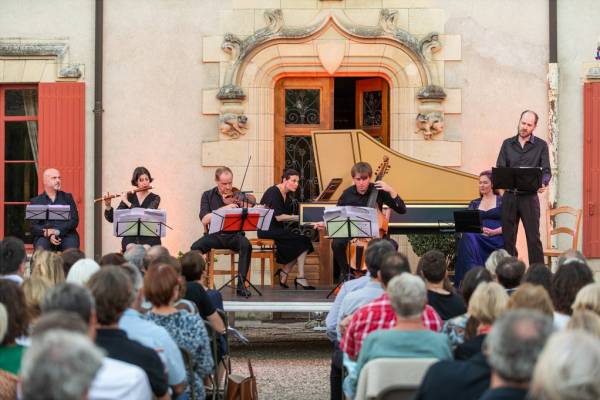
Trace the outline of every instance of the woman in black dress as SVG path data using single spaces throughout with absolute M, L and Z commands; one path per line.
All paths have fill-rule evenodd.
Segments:
M 134 169 L 131 184 L 138 189 L 147 189 L 134 192 L 130 191 L 121 193 L 121 201 L 116 209 L 144 208 L 151 209 L 158 209 L 160 202 L 160 197 L 156 194 L 150 192 L 150 184 L 153 180 L 148 169 L 142 166 Z M 152 246 L 161 244 L 160 237 L 136 236 L 128 236 L 122 238 L 122 252 L 125 252 L 129 244 L 139 244 Z M 114 211 L 109 198 L 104 201 L 106 208 L 104 213 L 105 219 L 109 222 L 113 222 Z
M 287 169 L 282 178 L 282 182 L 267 189 L 259 203 L 274 210 L 274 216 L 268 231 L 258 231 L 258 238 L 274 239 L 276 246 L 276 262 L 285 265 L 275 273 L 279 280 L 279 285 L 284 288 L 289 288 L 286 283 L 288 274 L 298 264 L 298 274 L 294 282 L 295 289 L 299 286 L 306 290 L 314 290 L 315 288 L 309 285 L 304 275 L 304 265 L 307 254 L 313 251 L 312 241 L 307 237 L 285 229 L 284 222 L 289 221 L 298 221 L 299 217 L 293 214 L 292 200 L 289 192 L 295 192 L 298 186 L 299 174 L 296 170 Z

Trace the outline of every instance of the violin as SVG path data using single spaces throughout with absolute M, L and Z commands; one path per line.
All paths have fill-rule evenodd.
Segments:
M 351 268 L 362 272 L 366 271 L 366 251 L 368 244 L 371 239 L 362 238 L 360 239 L 354 239 L 350 242 L 349 249 L 349 264 Z M 376 202 L 379 190 L 373 189 L 369 196 L 367 207 L 376 208 L 378 217 L 379 229 L 379 237 L 382 238 L 387 234 L 389 222 L 388 219 L 378 207 Z M 375 182 L 382 180 L 384 176 L 388 173 L 390 168 L 389 157 L 384 156 L 381 164 L 377 168 L 376 173 Z
M 121 197 L 121 194 L 114 194 L 110 195 L 111 194 L 95 199 L 94 200 L 95 203 L 98 202 L 116 198 Z M 152 190 L 153 188 L 152 186 L 148 186 L 146 187 L 136 188 L 128 191 L 125 193 L 130 194 L 148 190 Z
M 241 191 L 240 189 L 233 187 L 230 191 L 222 194 L 224 205 L 236 204 L 239 208 L 246 208 L 255 206 L 257 202 L 255 196 L 249 193 Z

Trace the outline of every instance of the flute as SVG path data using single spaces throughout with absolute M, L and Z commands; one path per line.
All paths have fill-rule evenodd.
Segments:
M 108 199 L 112 199 L 116 198 L 121 197 L 121 194 L 114 194 L 106 196 L 105 196 L 95 199 L 94 198 L 94 203 L 101 201 L 103 201 Z M 131 193 L 131 194 L 139 192 L 148 190 L 152 190 L 153 189 L 152 185 L 147 187 L 140 188 L 136 188 L 126 192 L 127 193 Z

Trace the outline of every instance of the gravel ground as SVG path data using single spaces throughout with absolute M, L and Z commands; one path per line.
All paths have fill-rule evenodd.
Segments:
M 251 342 L 246 346 L 235 340 L 231 340 L 231 350 L 232 368 L 234 373 L 248 374 L 246 359 L 251 359 L 258 386 L 259 398 L 269 400 L 284 400 L 307 399 L 322 400 L 329 399 L 329 372 L 331 352 L 330 345 L 323 332 L 317 332 L 306 326 L 306 322 L 284 323 L 237 322 L 237 327 Z

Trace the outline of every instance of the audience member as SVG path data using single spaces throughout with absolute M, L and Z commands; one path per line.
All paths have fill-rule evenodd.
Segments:
M 68 248 L 61 253 L 61 257 L 63 261 L 64 276 L 67 277 L 70 270 L 73 265 L 78 261 L 85 258 L 85 253 L 77 248 Z
M 222 295 L 218 290 L 209 288 L 206 285 L 207 278 L 206 261 L 205 259 L 199 251 L 189 251 L 182 256 L 181 260 L 182 274 L 187 282 L 186 287 L 186 295 L 194 290 L 191 283 L 199 284 L 205 291 L 214 306 L 218 309 L 223 310 L 224 308 Z
M 574 302 L 572 306 L 573 311 L 580 310 L 588 310 L 593 312 L 600 316 L 600 283 L 590 283 L 579 290 L 575 298 Z
M 571 249 L 569 249 L 564 252 L 561 255 L 558 259 L 557 263 L 557 267 L 563 264 L 567 261 L 571 261 L 574 259 L 581 261 L 587 264 L 586 258 L 585 257 L 580 251 Z
M 0 303 L 3 303 L 6 308 L 8 320 L 6 332 L 0 346 L 0 370 L 4 370 L 13 374 L 18 375 L 21 367 L 21 361 L 24 351 L 24 347 L 17 343 L 17 339 L 23 336 L 27 335 L 29 320 L 25 298 L 22 288 L 18 284 L 11 280 L 5 279 L 0 279 Z
M 0 278 L 7 279 L 15 282 L 19 285 L 23 283 L 23 276 L 25 271 L 26 253 L 24 244 L 22 240 L 14 237 L 5 237 L 0 243 Z
M 188 376 L 188 380 L 194 379 L 195 392 L 196 398 L 204 399 L 205 395 L 203 380 L 213 369 L 214 365 L 207 333 L 204 323 L 199 315 L 189 313 L 185 311 L 180 311 L 175 308 L 175 303 L 179 295 L 180 277 L 173 265 L 165 264 L 152 264 L 146 273 L 144 279 L 144 293 L 146 297 L 152 304 L 152 310 L 146 315 L 150 320 L 163 327 L 168 331 L 179 347 L 185 349 L 191 356 L 195 364 L 193 377 Z M 188 385 L 187 394 L 189 389 Z
M 567 258 L 563 263 L 559 265 L 557 270 L 553 277 L 551 294 L 555 310 L 554 319 L 555 327 L 561 329 L 565 327 L 572 312 L 572 305 L 579 290 L 588 284 L 594 283 L 593 274 L 586 262 L 578 258 Z
M 146 249 L 143 245 L 137 244 L 130 244 L 127 249 L 123 255 L 125 260 L 130 263 L 141 271 L 143 270 L 143 261 L 146 254 Z
M 507 291 L 510 295 L 520 283 L 525 272 L 526 267 L 524 263 L 515 257 L 508 257 L 501 260 L 496 267 L 496 274 L 497 280 Z
M 465 333 L 465 341 L 455 349 L 454 355 L 457 360 L 465 360 L 482 351 L 482 345 L 493 323 L 505 310 L 509 298 L 504 288 L 496 282 L 484 282 L 477 286 L 470 299 L 468 307 L 469 320 L 467 322 Z
M 96 324 L 95 301 L 89 289 L 80 285 L 69 283 L 64 283 L 56 286 L 48 292 L 42 304 L 42 315 L 32 331 L 33 336 L 44 333 L 44 329 L 62 329 L 83 333 L 87 329 L 87 336 L 94 342 L 96 337 Z M 102 361 L 102 366 L 95 378 L 90 391 L 89 399 L 149 399 L 152 395 L 149 381 L 147 375 L 140 367 L 105 356 Z M 73 320 L 72 315 L 78 316 L 83 325 Z
M 549 295 L 551 295 L 552 287 L 552 279 L 553 275 L 549 268 L 542 264 L 534 264 L 528 267 L 524 275 L 521 283 L 529 283 L 542 286 L 547 291 Z
M 427 301 L 427 296 L 425 284 L 420 277 L 405 273 L 391 279 L 387 287 L 387 291 L 392 307 L 397 315 L 397 321 L 394 329 L 384 330 L 379 330 L 370 334 L 366 339 L 360 351 L 356 368 L 356 374 L 349 373 L 347 380 L 344 386 L 345 391 L 352 398 L 355 392 L 357 380 L 363 367 L 371 360 L 379 358 L 424 358 L 451 359 L 452 356 L 446 335 L 433 332 L 423 326 L 422 317 Z
M 78 284 L 83 286 L 86 285 L 91 276 L 95 273 L 100 270 L 100 266 L 92 259 L 83 258 L 85 259 L 78 260 L 71 268 L 67 276 L 66 281 L 70 283 Z
M 32 276 L 32 277 L 25 279 L 22 286 L 29 315 L 32 325 L 41 313 L 41 304 L 47 292 L 52 286 L 49 281 L 44 278 L 37 276 Z
M 0 369 L 0 399 L 17 399 L 17 392 L 18 376 L 5 370 Z M 0 302 L 0 342 L 2 342 L 7 331 L 8 325 L 8 317 L 6 307 Z
M 32 277 L 41 277 L 47 280 L 52 286 L 65 281 L 65 278 L 63 266 L 63 261 L 60 255 L 54 252 L 46 250 L 38 249 L 32 256 L 30 269 Z
M 566 326 L 566 329 L 571 330 L 583 330 L 591 334 L 600 339 L 600 316 L 592 311 L 583 309 L 576 309 L 573 313 Z
M 492 328 L 486 340 L 486 352 L 492 371 L 490 388 L 483 395 L 480 400 L 491 400 L 495 399 L 512 400 L 525 399 L 536 362 L 547 340 L 553 332 L 552 320 L 534 310 L 511 310 L 498 319 Z
M 582 331 L 565 331 L 556 333 L 550 337 L 535 366 L 529 398 L 533 400 L 595 400 L 600 399 L 600 379 L 600 342 L 598 338 Z
M 125 331 L 129 339 L 136 340 L 145 346 L 153 349 L 158 352 L 165 364 L 167 372 L 169 385 L 173 387 L 176 395 L 183 393 L 186 385 L 186 374 L 183 359 L 178 347 L 169 334 L 164 328 L 144 318 L 140 312 L 143 295 L 143 280 L 140 271 L 133 265 L 125 264 L 122 269 L 129 279 L 132 289 L 130 296 L 129 308 L 126 309 L 119 320 L 119 328 Z
M 491 282 L 493 279 L 492 274 L 486 269 L 482 267 L 475 267 L 467 272 L 461 283 L 460 292 L 463 298 L 464 303 L 468 305 L 473 292 L 481 282 Z M 464 336 L 469 314 L 466 312 L 463 314 L 453 318 L 445 322 L 441 332 L 447 335 L 453 348 L 464 342 Z
M 447 271 L 446 258 L 444 254 L 437 250 L 429 250 L 419 260 L 418 268 L 426 282 L 427 288 L 427 292 L 428 304 L 432 306 L 444 321 L 463 314 L 466 312 L 466 306 L 462 298 L 453 292 L 449 291 L 444 288 L 444 282 L 447 278 Z
M 552 319 L 553 318 L 554 310 L 550 296 L 546 290 L 540 285 L 536 285 L 528 283 L 524 283 L 517 288 L 510 297 L 506 308 L 510 310 L 517 309 L 526 309 L 535 310 L 543 314 Z
M 127 261 L 121 253 L 108 253 L 104 255 L 103 255 L 100 260 L 98 264 L 102 267 L 109 266 L 120 266 L 126 263 Z
M 23 357 L 22 380 L 22 400 L 80 400 L 86 398 L 91 384 L 102 363 L 102 353 L 87 337 L 81 334 L 62 330 L 52 330 L 35 339 Z
M 96 344 L 105 350 L 109 357 L 141 367 L 147 374 L 154 395 L 160 398 L 168 398 L 168 385 L 163 365 L 158 355 L 154 350 L 144 346 L 137 342 L 128 338 L 126 332 L 118 328 L 118 321 L 129 305 L 131 290 L 131 286 L 127 277 L 120 267 L 105 266 L 90 278 L 88 284 L 96 303 L 96 314 L 98 325 L 96 332 Z
M 494 279 L 496 276 L 496 269 L 499 263 L 504 259 L 510 257 L 510 254 L 504 249 L 497 249 L 490 254 L 487 259 L 485 263 L 485 267 L 491 274 Z
M 148 249 L 143 259 L 143 268 L 145 272 L 153 262 L 157 261 L 161 261 L 171 256 L 167 248 L 163 246 L 159 245 L 155 245 Z

